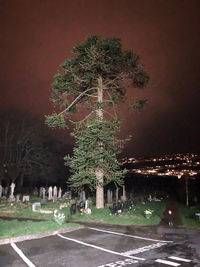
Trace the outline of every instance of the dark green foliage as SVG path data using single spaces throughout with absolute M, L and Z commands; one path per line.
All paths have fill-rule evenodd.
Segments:
M 76 145 L 73 151 L 73 157 L 67 156 L 66 158 L 65 156 L 66 164 L 70 166 L 72 174 L 68 182 L 70 185 L 78 190 L 85 185 L 86 185 L 92 190 L 96 189 L 97 179 L 94 172 L 96 168 L 101 168 L 104 172 L 104 186 L 112 181 L 119 185 L 123 183 L 122 179 L 127 171 L 125 170 L 120 170 L 121 164 L 116 160 L 116 155 L 120 153 L 122 148 L 125 143 L 129 138 L 125 140 L 120 140 L 117 136 L 120 130 L 121 121 L 117 120 L 109 121 L 103 120 L 103 121 L 93 118 L 95 119 L 88 120 L 86 124 L 77 125 L 74 131 L 73 135 L 76 141 Z
M 54 113 L 50 116 L 46 116 L 46 120 L 45 121 L 48 126 L 52 128 L 56 128 L 58 127 L 62 128 L 66 128 L 67 126 L 65 121 L 63 117 L 55 113 Z
M 124 100 L 126 90 L 123 81 L 128 79 L 132 81 L 133 87 L 141 88 L 145 87 L 149 79 L 148 75 L 144 70 L 143 66 L 140 62 L 140 57 L 130 51 L 122 51 L 120 39 L 114 38 L 102 38 L 98 36 L 93 36 L 85 40 L 87 41 L 74 47 L 73 52 L 74 57 L 67 60 L 61 64 L 61 68 L 59 73 L 55 75 L 55 81 L 52 85 L 53 92 L 51 99 L 55 106 L 59 106 L 63 111 L 57 115 L 65 115 L 75 111 L 78 103 L 86 103 L 90 100 L 90 106 L 92 105 L 94 110 L 96 107 L 96 102 L 89 99 L 97 92 L 97 80 L 100 75 L 104 82 L 105 97 L 107 98 L 106 105 L 117 104 Z M 57 117 L 55 121 L 55 115 L 53 112 L 51 121 L 50 115 L 47 118 L 47 123 L 54 126 L 63 127 L 62 123 L 55 124 L 57 123 Z M 72 111 L 71 104 L 72 103 L 73 109 Z

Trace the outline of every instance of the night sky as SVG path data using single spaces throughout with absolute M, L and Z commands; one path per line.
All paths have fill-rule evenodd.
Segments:
M 51 84 L 60 64 L 67 58 L 71 56 L 71 50 L 76 44 L 83 41 L 90 35 L 100 35 L 104 37 L 116 37 L 121 39 L 124 49 L 132 50 L 139 54 L 151 79 L 147 88 L 142 90 L 128 89 L 127 98 L 142 97 L 148 99 L 148 104 L 142 111 L 130 112 L 126 103 L 120 106 L 119 111 L 120 117 L 125 119 L 122 128 L 122 135 L 130 134 L 134 136 L 123 152 L 123 156 L 152 155 L 164 154 L 171 152 L 199 152 L 200 136 L 199 117 L 200 81 L 200 0 L 194 0 L 79 0 L 0 0 L 0 24 L 1 32 L 0 49 L 1 53 L 0 58 L 1 63 L 0 78 L 0 110 L 16 108 L 45 120 L 43 115 L 52 113 L 53 108 L 49 100 L 51 92 Z M 66 145 L 74 142 L 66 131 L 59 136 Z

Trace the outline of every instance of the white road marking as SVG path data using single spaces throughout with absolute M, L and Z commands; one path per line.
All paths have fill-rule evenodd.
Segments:
M 28 266 L 32 267 L 36 267 L 24 254 L 16 245 L 15 243 L 10 243 L 12 247 L 23 260 Z
M 133 238 L 145 240 L 152 241 L 160 242 L 169 243 L 173 242 L 174 241 L 169 241 L 159 240 L 147 238 L 138 236 L 131 235 L 115 232 L 110 231 L 94 228 L 87 227 L 89 228 L 87 229 L 89 229 L 102 232 L 113 234 L 118 235 L 125 236 Z
M 125 259 L 124 261 L 120 261 L 112 262 L 102 265 L 96 267 L 108 267 L 106 266 L 110 267 L 108 266 L 112 267 L 117 266 L 115 267 L 119 266 L 121 266 L 119 267 L 128 265 L 132 264 L 137 263 L 139 262 L 137 260 L 129 259 Z
M 191 260 L 183 258 L 173 256 L 169 256 L 171 257 L 167 257 L 173 260 L 176 260 L 186 262 L 191 262 Z
M 128 251 L 123 253 L 123 255 L 127 255 L 125 256 L 130 255 L 139 254 L 139 253 L 148 251 L 165 245 L 168 243 L 157 243 L 155 244 L 154 244 L 146 246 L 132 250 Z
M 180 264 L 178 263 L 173 262 L 165 260 L 158 259 L 156 260 L 155 261 L 155 262 L 162 263 L 167 265 L 176 266 L 180 266 Z
M 136 257 L 130 256 L 126 256 L 122 254 L 124 253 L 121 253 L 110 250 L 97 246 L 87 243 L 74 239 L 66 237 L 60 234 L 56 234 L 59 236 L 64 239 L 72 241 L 86 246 L 101 250 L 109 253 L 118 255 L 133 259 L 140 260 L 146 260 L 143 258 Z

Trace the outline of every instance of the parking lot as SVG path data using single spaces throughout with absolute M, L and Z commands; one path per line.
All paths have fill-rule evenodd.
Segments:
M 86 227 L 75 231 L 64 233 L 59 233 L 55 235 L 43 238 L 12 243 L 0 246 L 0 266 L 60 266 L 81 267 L 126 266 L 200 266 L 199 253 L 195 248 L 200 243 L 200 239 L 196 242 L 196 234 L 193 235 L 189 232 L 187 237 L 185 231 L 172 229 L 160 230 L 155 228 L 151 229 L 146 227 L 137 229 L 116 228 L 110 227 L 108 228 Z M 192 242 L 190 247 L 188 242 Z M 177 231 L 181 232 L 177 235 Z

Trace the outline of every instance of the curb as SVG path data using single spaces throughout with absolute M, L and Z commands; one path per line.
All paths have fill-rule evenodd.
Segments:
M 3 239 L 0 239 L 0 245 L 4 245 L 7 244 L 20 242 L 29 240 L 38 239 L 46 237 L 55 235 L 61 233 L 65 233 L 75 231 L 84 228 L 84 226 L 79 226 L 81 227 L 73 227 L 61 229 L 55 231 L 51 231 L 42 233 L 28 235 L 16 237 Z

